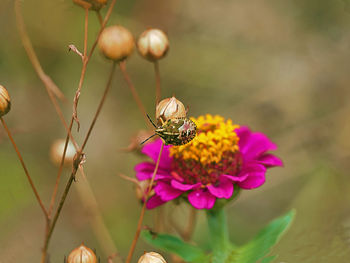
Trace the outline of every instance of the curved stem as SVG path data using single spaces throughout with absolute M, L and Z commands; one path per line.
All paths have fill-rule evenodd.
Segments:
M 155 75 L 156 81 L 156 107 L 160 101 L 161 97 L 161 89 L 160 76 L 159 65 L 158 61 L 155 61 L 154 64 Z
M 80 167 L 81 178 L 78 184 L 76 185 L 82 204 L 89 213 L 88 217 L 89 217 L 92 228 L 98 241 L 106 256 L 113 254 L 117 254 L 117 249 L 101 214 L 98 204 L 92 189 L 82 167 Z
M 141 230 L 144 216 L 146 208 L 147 200 L 148 202 L 149 195 L 152 189 L 152 186 L 154 182 L 156 174 L 157 173 L 160 162 L 161 157 L 164 147 L 164 143 L 162 143 L 159 153 L 157 161 L 155 167 L 150 184 L 149 185 L 142 208 L 141 213 L 139 218 L 136 232 L 129 251 L 126 261 L 126 263 L 130 263 L 139 237 L 140 235 Z
M 83 157 L 83 152 L 92 130 L 100 113 L 111 85 L 114 74 L 116 64 L 113 63 L 112 67 L 106 87 L 94 117 L 91 123 L 88 131 L 85 137 L 83 144 L 79 150 L 76 155 L 76 160 L 73 165 L 73 169 L 70 176 L 65 188 L 63 194 L 61 198 L 56 212 L 54 216 L 50 227 L 48 233 L 45 238 L 44 246 L 42 254 L 42 258 L 41 263 L 45 263 L 47 252 L 48 247 L 51 237 L 60 214 L 72 184 L 75 179 L 75 176 L 80 165 L 81 161 Z
M 22 166 L 30 185 L 39 204 L 45 216 L 46 220 L 48 220 L 49 219 L 47 210 L 45 208 L 38 192 L 36 188 L 30 175 L 18 148 L 13 138 L 11 133 L 4 120 L 1 116 L 0 118 L 1 122 L 8 135 L 9 138 L 16 152 L 20 162 Z
M 126 70 L 126 65 L 125 61 L 123 61 L 119 63 L 120 69 L 125 80 L 128 86 L 137 105 L 147 124 L 148 124 L 150 128 L 153 128 L 147 117 L 147 114 L 144 106 L 133 84 L 131 80 L 129 75 Z

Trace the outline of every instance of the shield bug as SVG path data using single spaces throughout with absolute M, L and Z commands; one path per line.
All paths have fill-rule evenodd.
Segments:
M 151 138 L 157 135 L 164 141 L 165 145 L 172 145 L 177 146 L 185 144 L 189 142 L 194 139 L 196 135 L 197 127 L 195 123 L 191 120 L 185 117 L 173 118 L 167 120 L 157 127 L 148 115 L 147 116 L 152 124 L 156 129 L 154 134 L 141 143 L 142 144 L 149 140 Z

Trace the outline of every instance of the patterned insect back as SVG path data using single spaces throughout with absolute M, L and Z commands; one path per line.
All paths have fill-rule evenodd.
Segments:
M 186 118 L 174 118 L 167 120 L 164 124 L 160 126 L 156 129 L 155 133 L 163 139 L 166 145 L 173 145 L 177 146 L 185 144 L 193 140 L 196 135 L 197 128 L 195 123 L 191 120 Z

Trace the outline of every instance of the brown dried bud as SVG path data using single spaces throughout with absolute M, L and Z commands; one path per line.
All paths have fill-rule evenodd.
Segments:
M 166 263 L 166 261 L 159 253 L 153 252 L 147 252 L 142 255 L 138 261 L 138 263 Z
M 6 114 L 10 111 L 11 106 L 10 97 L 8 92 L 6 88 L 1 85 L 0 86 L 0 117 L 4 116 Z
M 95 253 L 89 248 L 81 244 L 81 245 L 72 251 L 69 255 L 67 261 L 67 263 L 97 263 L 97 259 Z
M 97 11 L 99 10 L 107 4 L 107 0 L 73 0 L 74 3 L 86 9 L 91 9 Z
M 161 124 L 169 119 L 176 118 L 186 117 L 186 112 L 187 114 L 185 107 L 182 102 L 178 100 L 174 97 L 170 98 L 168 98 L 163 100 L 157 105 L 156 110 L 156 119 L 158 124 Z
M 151 61 L 159 60 L 165 56 L 169 48 L 169 41 L 166 34 L 162 31 L 158 29 L 150 29 L 145 31 L 140 35 L 140 36 L 137 43 L 138 50 L 141 55 L 145 58 Z
M 105 28 L 101 34 L 100 39 L 99 37 L 98 45 L 103 54 L 109 59 L 117 61 L 121 61 L 125 59 L 132 54 L 134 47 L 134 39 L 130 31 L 123 27 L 115 25 Z
M 136 195 L 137 199 L 143 202 L 145 201 L 145 198 L 149 188 L 151 180 L 143 180 L 138 183 L 136 189 Z M 149 196 L 150 197 L 154 195 L 155 193 L 154 189 L 151 189 Z
M 58 139 L 53 142 L 53 143 L 50 150 L 50 158 L 54 165 L 59 166 L 61 162 L 62 157 L 64 150 L 65 143 L 65 139 Z M 65 164 L 67 166 L 71 166 L 73 162 L 73 158 L 76 152 L 74 147 L 72 143 L 69 141 L 66 152 L 64 165 Z

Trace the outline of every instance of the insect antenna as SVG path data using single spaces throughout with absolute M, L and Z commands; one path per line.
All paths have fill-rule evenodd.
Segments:
M 139 144 L 141 145 L 148 141 L 150 139 L 157 135 L 158 134 L 154 134 L 152 135 L 142 142 Z
M 148 114 L 146 114 L 148 118 L 154 127 L 157 128 L 157 127 L 152 120 Z

